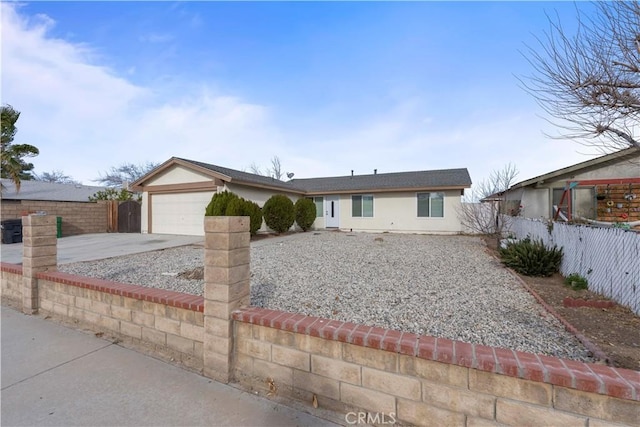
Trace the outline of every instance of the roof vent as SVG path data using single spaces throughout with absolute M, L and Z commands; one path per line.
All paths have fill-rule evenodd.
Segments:
M 377 169 L 374 169 L 374 175 L 377 175 Z
M 351 170 L 351 177 L 355 176 L 354 175 L 354 170 Z

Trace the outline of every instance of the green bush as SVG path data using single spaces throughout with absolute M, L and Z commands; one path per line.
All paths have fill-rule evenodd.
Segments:
M 262 212 L 258 204 L 252 201 L 244 200 L 243 205 L 243 215 L 250 216 L 250 231 L 251 235 L 255 235 L 260 228 L 261 228 L 263 219 Z
M 558 249 L 555 245 L 551 248 L 547 248 L 541 240 L 533 241 L 528 237 L 516 243 L 509 243 L 506 248 L 500 248 L 499 250 L 502 261 L 505 265 L 524 275 L 531 276 L 550 276 L 554 273 L 559 271 L 560 264 L 562 259 L 562 249 Z
M 313 224 L 316 218 L 316 208 L 315 204 L 311 199 L 305 198 L 299 198 L 294 205 L 295 217 L 295 221 L 298 225 L 303 231 L 308 231 Z
M 263 215 L 267 226 L 278 233 L 286 232 L 293 224 L 295 219 L 294 204 L 289 198 L 283 195 L 274 195 L 265 203 L 262 209 Z
M 588 280 L 580 275 L 575 273 L 565 277 L 564 284 L 576 290 L 588 289 Z
M 227 216 L 227 208 L 229 204 L 232 200 L 237 200 L 241 199 L 235 194 L 227 191 L 224 191 L 219 193 L 215 193 L 212 198 L 205 211 L 205 216 Z

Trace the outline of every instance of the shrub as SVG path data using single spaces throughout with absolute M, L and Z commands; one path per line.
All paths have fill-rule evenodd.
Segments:
M 244 216 L 243 209 L 245 200 L 238 197 L 234 198 L 230 198 L 225 210 L 225 216 Z
M 588 280 L 580 275 L 575 273 L 565 277 L 564 284 L 576 290 L 588 289 Z
M 238 199 L 240 198 L 232 192 L 224 191 L 219 193 L 215 193 L 212 198 L 205 211 L 205 216 L 223 216 L 227 215 L 226 211 L 228 206 L 231 200 Z
M 262 212 L 258 204 L 252 201 L 244 200 L 243 203 L 243 215 L 248 215 L 250 218 L 250 231 L 251 235 L 255 235 L 260 228 L 261 228 L 263 219 Z
M 278 233 L 286 232 L 293 224 L 295 219 L 294 206 L 292 201 L 287 197 L 283 195 L 273 195 L 264 205 L 262 211 L 267 226 Z
M 550 276 L 554 273 L 559 271 L 560 264 L 562 259 L 562 249 L 558 249 L 555 245 L 551 248 L 547 248 L 541 240 L 533 241 L 527 237 L 521 241 L 514 243 L 509 243 L 506 248 L 500 248 L 499 250 L 502 261 L 505 265 L 524 275 L 531 276 Z
M 302 230 L 305 231 L 309 230 L 313 224 L 316 218 L 316 207 L 314 202 L 310 199 L 304 198 L 299 198 L 294 205 L 295 217 L 295 221 Z

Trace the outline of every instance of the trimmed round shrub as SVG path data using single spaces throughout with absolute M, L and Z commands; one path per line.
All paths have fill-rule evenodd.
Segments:
M 294 204 L 289 198 L 283 195 L 274 195 L 265 203 L 262 209 L 263 215 L 266 225 L 277 233 L 288 231 L 293 224 L 295 219 Z
M 231 192 L 226 191 L 214 194 L 205 211 L 205 216 L 250 216 L 250 231 L 251 235 L 255 235 L 262 225 L 262 213 L 260 208 L 256 203 L 244 199 Z
M 205 211 L 205 216 L 223 216 L 227 215 L 227 208 L 231 200 L 240 199 L 236 194 L 226 191 L 224 191 L 219 193 L 215 193 L 212 198 Z
M 315 204 L 311 199 L 305 198 L 299 198 L 294 205 L 295 217 L 295 221 L 298 225 L 303 231 L 308 231 L 313 224 L 316 218 L 316 208 Z
M 246 200 L 243 200 L 243 215 L 250 217 L 250 231 L 251 235 L 255 235 L 260 228 L 261 228 L 263 219 L 262 212 L 258 204 L 254 202 Z
M 237 197 L 235 198 L 231 198 L 227 204 L 225 212 L 225 216 L 244 216 L 243 209 L 244 211 L 244 199 Z

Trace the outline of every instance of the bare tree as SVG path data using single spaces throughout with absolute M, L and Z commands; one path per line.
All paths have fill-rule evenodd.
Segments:
M 59 170 L 54 170 L 50 172 L 44 172 L 40 174 L 34 174 L 34 179 L 37 181 L 56 183 L 67 184 L 80 184 L 80 182 L 74 179 L 70 176 Z
M 475 233 L 490 235 L 502 236 L 508 226 L 508 222 L 504 215 L 508 212 L 508 208 L 505 198 L 505 192 L 511 187 L 518 173 L 517 169 L 514 165 L 510 163 L 500 170 L 493 171 L 488 178 L 474 185 L 471 192 L 467 194 L 458 212 L 458 216 L 464 228 Z
M 99 178 L 92 180 L 95 182 L 99 182 L 106 186 L 114 188 L 117 187 L 122 188 L 124 184 L 129 184 L 135 181 L 147 173 L 156 168 L 160 164 L 149 162 L 142 164 L 124 163 L 118 166 L 111 167 L 103 176 L 101 173 Z
M 263 175 L 263 173 L 260 167 L 254 162 L 249 166 L 249 168 L 250 172 L 257 175 Z
M 520 79 L 524 89 L 531 94 L 551 117 L 550 122 L 561 128 L 560 137 L 573 139 L 582 144 L 599 147 L 604 153 L 631 147 L 640 147 L 638 122 L 640 110 L 640 4 L 636 1 L 595 2 L 597 14 L 590 18 L 578 10 L 578 31 L 570 35 L 562 26 L 558 19 L 548 18 L 551 29 L 538 39 L 540 50 L 528 47 L 528 59 L 534 70 L 534 75 Z
M 270 176 L 280 181 L 283 175 L 283 174 L 281 166 L 281 162 L 278 156 L 274 156 L 271 160 L 271 166 L 268 171 Z
M 284 174 L 282 170 L 281 162 L 278 156 L 271 157 L 271 166 L 263 170 L 254 162 L 249 166 L 250 172 L 258 175 L 269 176 L 278 180 L 281 180 Z

